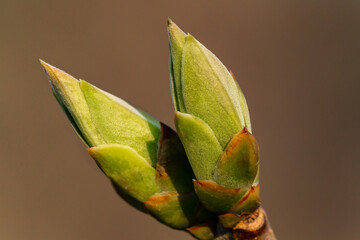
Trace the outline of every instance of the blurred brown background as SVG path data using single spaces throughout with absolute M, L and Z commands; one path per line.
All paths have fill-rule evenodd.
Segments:
M 359 110 L 360 96 L 360 1 L 315 0 L 311 1 L 207 0 L 160 1 L 79 1 L 1 0 L 0 8 L 0 240 L 121 239 L 192 239 L 186 233 L 172 230 L 126 205 L 115 193 L 110 184 L 91 159 L 53 97 L 48 83 L 38 61 L 38 57 L 78 77 L 86 80 L 153 114 L 157 118 L 172 126 L 173 110 L 169 90 L 167 63 L 168 55 L 166 21 L 169 16 L 186 32 L 190 32 L 218 56 L 235 74 L 247 97 L 250 109 L 254 133 L 260 143 L 262 200 L 278 239 L 360 239 L 360 181 Z

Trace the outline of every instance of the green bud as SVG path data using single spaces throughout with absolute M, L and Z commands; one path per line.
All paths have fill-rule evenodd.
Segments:
M 111 181 L 119 195 L 127 202 L 136 208 L 153 216 L 160 221 L 171 227 L 178 229 L 185 229 L 196 224 L 204 223 L 213 219 L 213 215 L 203 208 L 195 194 L 192 181 L 194 175 L 188 161 L 183 147 L 180 140 L 174 131 L 148 114 L 133 107 L 124 101 L 94 86 L 83 80 L 78 80 L 66 73 L 42 61 L 41 62 L 52 87 L 53 93 L 78 134 L 87 145 L 89 153 L 104 173 Z
M 174 105 L 177 111 L 185 112 L 191 114 L 200 118 L 210 126 L 222 147 L 225 147 L 229 140 L 244 127 L 246 126 L 249 131 L 251 130 L 249 115 L 245 99 L 238 85 L 224 65 L 218 60 L 216 56 L 207 49 L 192 36 L 185 34 L 169 19 L 168 29 L 170 44 L 170 54 L 172 61 L 169 68 L 173 70 L 172 84 L 174 88 L 173 96 L 176 100 Z
M 170 46 L 170 58 L 169 63 L 171 88 L 175 107 L 175 125 L 180 138 L 183 144 L 191 166 L 196 177 L 194 184 L 196 193 L 204 206 L 212 212 L 220 215 L 229 213 L 236 214 L 249 211 L 254 211 L 259 205 L 259 191 L 253 191 L 258 188 L 258 169 L 259 153 L 257 141 L 251 134 L 251 126 L 249 112 L 245 98 L 233 75 L 221 62 L 218 58 L 191 35 L 184 32 L 169 20 L 168 27 Z

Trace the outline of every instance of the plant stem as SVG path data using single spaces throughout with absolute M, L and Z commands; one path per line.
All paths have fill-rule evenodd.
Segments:
M 218 222 L 217 229 L 217 237 L 213 240 L 276 240 L 275 236 L 272 230 L 264 210 L 262 206 L 253 213 L 246 215 L 236 226 L 231 229 L 226 229 L 222 226 L 220 222 Z

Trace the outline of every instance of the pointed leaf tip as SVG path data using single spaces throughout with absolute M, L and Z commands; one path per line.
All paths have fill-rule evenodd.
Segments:
M 52 82 L 50 83 L 54 83 L 55 80 L 61 81 L 61 78 L 65 78 L 68 79 L 72 78 L 74 80 L 78 81 L 78 80 L 72 77 L 72 76 L 65 72 L 55 67 L 40 59 L 39 58 L 40 63 L 42 66 L 45 72 L 51 79 L 48 79 Z
M 176 34 L 177 33 L 184 33 L 177 25 L 177 24 L 173 22 L 169 17 L 167 22 L 169 33 L 172 32 Z
M 173 24 L 174 24 L 172 20 L 168 17 L 167 19 L 167 23 L 168 27 L 172 25 Z
M 176 110 L 184 111 L 184 107 L 183 100 L 181 94 L 181 62 L 182 54 L 185 42 L 186 34 L 173 22 L 169 19 L 167 28 L 169 41 L 170 51 L 169 63 L 170 81 L 172 93 L 173 100 Z
M 90 153 L 91 157 L 94 153 L 95 151 L 93 148 L 93 147 L 89 148 L 86 148 L 86 149 L 89 155 Z
M 70 120 L 76 130 L 82 138 L 83 138 L 87 145 L 92 146 L 98 145 L 103 143 L 102 139 L 95 128 L 91 119 L 87 103 L 80 88 L 79 81 L 67 73 L 41 60 L 40 61 L 41 65 L 42 65 L 47 77 L 49 81 L 53 92 L 60 105 Z

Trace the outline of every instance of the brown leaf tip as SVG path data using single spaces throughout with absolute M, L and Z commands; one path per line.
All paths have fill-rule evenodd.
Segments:
M 241 131 L 240 130 L 240 134 L 250 134 L 246 128 L 247 127 L 243 127 Z
M 167 25 L 170 26 L 174 23 L 173 22 L 169 17 L 167 20 Z
M 194 185 L 197 185 L 202 187 L 203 188 L 208 189 L 215 192 L 220 192 L 229 194 L 234 195 L 235 195 L 242 189 L 238 188 L 236 189 L 224 187 L 215 183 L 215 182 L 210 181 L 206 180 L 195 180 L 194 183 Z
M 86 149 L 88 153 L 92 156 L 96 153 L 94 152 L 96 152 L 94 147 L 90 147 L 92 148 L 88 148 Z

